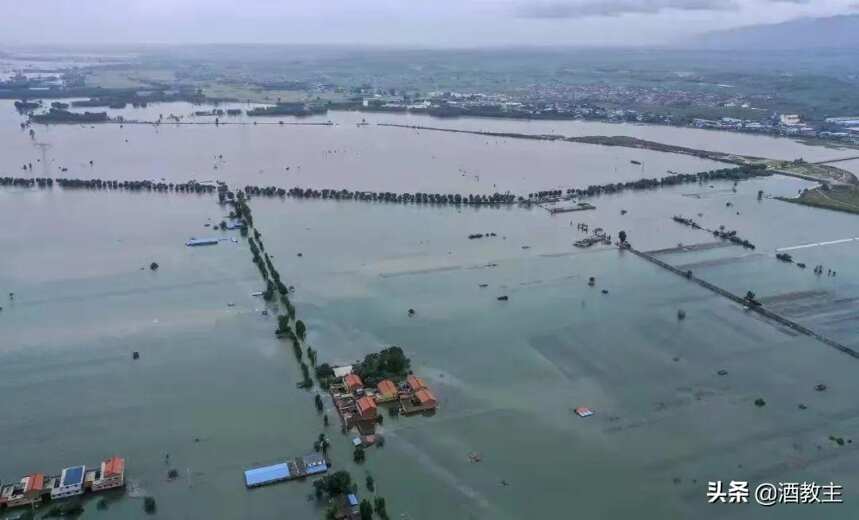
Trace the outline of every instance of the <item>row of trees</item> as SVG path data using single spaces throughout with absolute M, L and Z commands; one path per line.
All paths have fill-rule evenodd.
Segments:
M 617 193 L 628 190 L 640 190 L 657 189 L 662 187 L 693 183 L 701 183 L 718 180 L 728 180 L 739 181 L 757 177 L 772 175 L 762 163 L 687 174 L 674 174 L 658 178 L 649 178 L 619 183 L 608 183 L 600 185 L 591 185 L 585 188 L 572 188 L 564 190 L 554 190 L 540 191 L 528 194 L 528 200 L 537 200 L 564 197 L 581 197 Z
M 55 183 L 62 188 L 67 189 L 112 190 L 138 191 L 173 192 L 202 194 L 215 192 L 220 188 L 210 184 L 201 184 L 194 181 L 190 181 L 183 183 L 169 183 L 146 180 L 114 180 L 92 179 L 36 177 L 0 177 L 0 186 L 38 187 L 43 189 L 52 187 Z
M 325 381 L 334 376 L 333 369 L 329 364 L 317 365 L 318 354 L 309 344 L 302 350 L 307 334 L 307 328 L 304 322 L 296 317 L 296 309 L 289 299 L 290 289 L 283 281 L 265 249 L 262 235 L 253 225 L 253 217 L 244 192 L 240 191 L 236 195 L 226 191 L 219 194 L 220 201 L 232 204 L 233 208 L 230 216 L 243 222 L 243 235 L 248 235 L 248 242 L 254 261 L 267 285 L 262 297 L 267 301 L 279 301 L 286 313 L 278 313 L 276 336 L 290 341 L 302 371 L 302 382 L 298 385 L 305 388 L 312 387 L 313 382 L 310 376 L 310 367 L 315 367 L 318 380 Z M 367 356 L 357 367 L 356 371 L 369 385 L 386 377 L 402 377 L 409 371 L 410 362 L 400 347 L 393 346 Z M 313 482 L 314 492 L 318 501 L 325 497 L 333 499 L 349 493 L 355 493 L 358 488 L 347 471 L 339 471 Z M 384 497 L 375 496 L 372 503 L 364 498 L 358 507 L 361 520 L 372 520 L 375 515 L 382 520 L 389 520 Z M 327 457 L 330 442 L 322 432 L 314 443 L 314 449 Z M 321 394 L 314 395 L 314 403 L 318 412 L 323 415 L 324 426 L 328 427 L 328 416 L 324 414 L 324 404 Z M 354 457 L 356 462 L 362 462 L 366 456 L 362 446 L 355 449 Z M 326 518 L 335 518 L 338 512 L 335 504 L 326 511 Z M 368 475 L 367 486 L 369 491 L 375 492 L 375 482 Z M 309 365 L 304 359 L 305 354 Z
M 287 197 L 314 199 L 349 200 L 426 204 L 483 205 L 508 205 L 523 199 L 510 193 L 476 194 L 459 194 L 425 193 L 421 192 L 407 193 L 363 191 L 356 191 L 344 189 L 316 189 L 296 187 L 288 190 L 279 187 L 271 186 L 262 187 L 249 185 L 244 188 L 248 194 L 271 197 Z
M 240 191 L 236 194 L 225 192 L 218 199 L 234 205 L 230 217 L 242 221 L 242 235 L 248 235 L 250 229 L 254 230 L 252 236 L 248 236 L 248 242 L 254 262 L 267 286 L 262 295 L 265 301 L 272 302 L 278 301 L 286 312 L 277 316 L 277 323 L 276 336 L 290 341 L 296 358 L 300 365 L 303 380 L 298 385 L 303 388 L 309 388 L 313 386 L 310 367 L 304 360 L 305 351 L 301 348 L 306 335 L 306 325 L 300 320 L 296 320 L 296 310 L 289 298 L 290 289 L 283 281 L 265 249 L 261 233 L 253 227 L 253 216 L 244 192 Z M 311 366 L 315 366 L 317 357 L 316 352 L 308 346 L 306 352 Z

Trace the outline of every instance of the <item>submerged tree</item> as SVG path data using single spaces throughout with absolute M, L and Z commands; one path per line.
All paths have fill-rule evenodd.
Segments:
M 295 324 L 295 330 L 298 337 L 300 340 L 304 341 L 306 333 L 306 327 L 303 321 L 301 320 L 297 320 Z
M 386 502 L 384 497 L 375 497 L 374 502 L 374 508 L 375 512 L 382 520 L 386 520 L 389 518 L 388 514 L 386 510 Z
M 371 503 L 367 499 L 363 499 L 360 504 L 359 508 L 360 520 L 372 520 L 373 514 L 373 509 Z
M 354 462 L 358 463 L 362 463 L 366 460 L 366 455 L 364 447 L 360 445 L 355 447 L 353 454 L 353 458 Z
M 144 510 L 147 514 L 153 514 L 156 512 L 157 508 L 156 502 L 154 498 L 150 496 L 144 497 L 144 502 L 143 506 Z

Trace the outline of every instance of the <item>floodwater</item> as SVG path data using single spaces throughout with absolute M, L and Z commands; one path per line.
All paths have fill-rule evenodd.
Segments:
M 30 139 L 28 132 L 8 123 L 2 129 L 3 172 L 10 175 L 25 164 L 33 164 L 35 175 L 92 178 L 195 180 L 219 179 L 241 187 L 248 184 L 361 190 L 490 194 L 496 192 L 526 193 L 547 189 L 605 183 L 612 179 L 625 180 L 664 176 L 668 170 L 691 172 L 724 167 L 712 161 L 662 153 L 618 148 L 610 149 L 567 143 L 539 142 L 369 126 L 356 127 L 357 113 L 337 113 L 344 118 L 335 126 L 279 125 L 264 117 L 263 125 L 225 126 L 203 125 L 63 125 L 35 127 L 36 139 Z M 140 109 L 154 120 L 153 110 L 179 111 L 179 105 L 190 113 L 192 106 L 187 104 L 166 104 Z
M 407 206 L 394 204 L 255 198 L 251 202 L 257 227 L 285 282 L 296 287 L 293 299 L 321 361 L 345 364 L 393 343 L 403 347 L 442 403 L 434 417 L 385 418 L 385 447 L 369 449 L 367 463 L 357 467 L 328 402 L 334 467 L 349 469 L 365 498 L 364 476 L 371 472 L 393 518 L 423 519 L 618 518 L 843 518 L 857 514 L 855 442 L 839 447 L 828 436 L 859 439 L 856 360 L 816 341 L 773 326 L 709 291 L 627 253 L 605 246 L 577 249 L 577 222 L 627 232 L 636 249 L 649 250 L 713 242 L 714 237 L 671 221 L 674 213 L 690 217 L 709 227 L 727 226 L 759 246 L 754 252 L 731 247 L 664 255 L 671 264 L 704 263 L 695 273 L 736 293 L 747 287 L 797 313 L 805 312 L 788 293 L 815 290 L 827 305 L 859 296 L 854 258 L 859 242 L 795 250 L 794 256 L 837 268 L 838 277 L 821 277 L 774 259 L 775 249 L 859 236 L 855 216 L 794 205 L 772 199 L 810 186 L 806 181 L 775 177 L 733 184 L 724 182 L 593 198 L 596 210 L 551 216 L 543 209 Z M 242 469 L 309 452 L 323 425 L 310 392 L 295 388 L 301 375 L 291 349 L 273 337 L 275 308 L 264 317 L 259 275 L 238 233 L 210 230 L 225 214 L 212 196 L 53 190 L 0 189 L 0 306 L 0 389 L 4 398 L 0 437 L 0 481 L 120 454 L 128 458 L 129 489 L 101 513 L 88 501 L 84 518 L 144 518 L 141 496 L 157 498 L 159 518 L 321 518 L 308 482 L 287 483 L 249 492 L 243 486 Z M 331 127 L 292 126 L 37 127 L 37 149 L 5 110 L 0 174 L 16 175 L 21 162 L 45 153 L 48 173 L 65 163 L 70 177 L 200 179 L 219 177 L 233 184 L 326 185 L 339 182 L 368 189 L 494 191 L 486 186 L 528 189 L 508 163 L 521 153 L 545 161 L 527 171 L 526 180 L 581 185 L 631 177 L 616 149 L 507 140 L 486 144 L 482 138 L 347 125 Z M 836 482 L 845 485 L 845 505 L 706 505 L 708 480 Z M 701 164 L 687 158 L 647 152 L 645 167 L 694 172 Z M 291 184 L 265 164 L 294 164 L 315 172 Z M 838 324 L 826 329 L 856 344 L 849 308 Z M 212 236 L 226 238 L 214 247 L 186 248 L 184 240 Z M 483 171 L 478 185 L 457 174 L 459 167 Z M 576 406 L 591 406 L 597 414 L 584 420 L 571 413 Z M 346 160 L 321 154 L 325 149 L 352 149 Z M 498 236 L 470 241 L 467 234 L 489 232 Z M 422 165 L 435 153 L 440 168 Z M 170 468 L 179 469 L 179 479 L 167 481 Z M 362 165 L 344 173 L 342 164 Z

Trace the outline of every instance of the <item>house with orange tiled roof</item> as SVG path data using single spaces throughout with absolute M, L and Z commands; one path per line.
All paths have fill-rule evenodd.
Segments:
M 363 383 L 360 377 L 356 374 L 347 374 L 343 379 L 343 383 L 346 388 L 347 392 L 353 392 L 359 389 L 363 388 Z
M 108 489 L 116 488 L 124 486 L 124 480 L 125 460 L 120 457 L 113 457 L 103 461 L 101 464 L 99 473 L 92 485 L 92 491 L 98 491 Z
M 438 404 L 437 400 L 430 390 L 424 388 L 417 391 L 414 396 L 415 405 L 416 404 L 425 410 L 432 410 L 436 408 Z
M 359 415 L 362 419 L 375 419 L 377 415 L 377 407 L 375 401 L 371 398 L 366 396 L 361 398 L 356 401 L 356 408 Z
M 380 403 L 389 402 L 395 400 L 398 395 L 398 388 L 390 379 L 384 379 L 377 386 L 376 401 Z
M 7 485 L 0 487 L 0 506 L 11 508 L 14 507 L 37 504 L 41 502 L 45 486 L 45 476 L 40 473 L 29 475 L 23 478 L 17 483 Z
M 406 382 L 412 392 L 416 392 L 419 390 L 427 387 L 423 380 L 421 378 L 414 375 L 409 375 L 406 380 Z

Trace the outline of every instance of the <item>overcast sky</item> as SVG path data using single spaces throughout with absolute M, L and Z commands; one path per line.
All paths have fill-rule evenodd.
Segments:
M 859 12 L 858 0 L 0 0 L 0 42 L 13 44 L 56 43 L 278 43 L 378 44 L 423 46 L 550 45 L 645 45 L 672 42 L 702 31 L 760 23 L 773 23 L 803 16 L 822 16 Z

